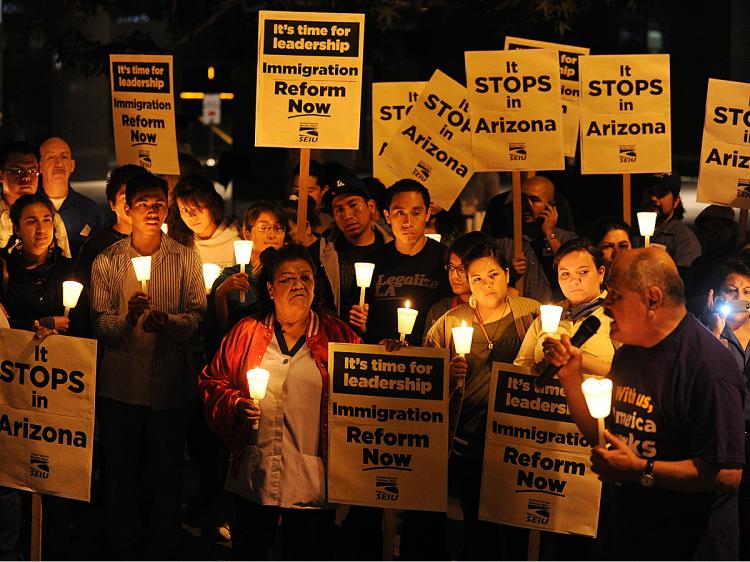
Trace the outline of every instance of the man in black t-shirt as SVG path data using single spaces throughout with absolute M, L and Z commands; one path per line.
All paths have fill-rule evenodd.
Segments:
M 430 199 L 428 190 L 415 180 L 404 179 L 398 181 L 387 191 L 384 214 L 393 231 L 395 239 L 372 254 L 375 269 L 371 286 L 367 294 L 367 309 L 354 305 L 349 319 L 354 326 L 365 329 L 364 340 L 369 343 L 379 343 L 382 339 L 398 338 L 397 310 L 408 301 L 411 308 L 418 311 L 413 331 L 406 339 L 412 345 L 420 345 L 427 313 L 435 302 L 452 294 L 444 266 L 445 246 L 424 236 L 425 228 L 430 216 L 429 211 Z
M 609 508 L 604 508 L 605 554 L 620 559 L 737 559 L 739 530 L 736 498 L 744 461 L 744 381 L 729 352 L 686 310 L 684 288 L 675 264 L 663 249 L 653 247 L 623 253 L 615 261 L 610 275 L 609 292 L 604 305 L 612 319 L 611 337 L 623 343 L 613 361 L 611 375 L 614 385 L 611 416 L 607 419 L 606 439 L 609 448 L 598 446 L 592 450 L 592 469 L 605 482 L 620 483 L 608 489 Z M 597 422 L 589 415 L 581 388 L 580 349 L 572 346 L 566 336 L 555 344 L 549 360 L 564 367 L 559 372 L 575 422 L 593 443 L 597 441 Z
M 381 247 L 393 238 L 376 223 L 371 220 L 375 205 L 363 181 L 355 177 L 337 179 L 331 186 L 332 209 L 335 223 L 327 237 L 321 238 L 310 246 L 309 251 L 318 263 L 317 283 L 321 286 L 319 290 L 323 306 L 337 313 L 342 319 L 348 320 L 350 307 L 358 302 L 359 292 L 356 282 L 354 263 L 372 261 L 370 254 Z

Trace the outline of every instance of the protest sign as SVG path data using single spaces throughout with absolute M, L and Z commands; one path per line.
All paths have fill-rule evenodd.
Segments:
M 564 170 L 564 158 L 558 53 L 548 49 L 465 52 L 465 59 L 471 120 L 471 136 L 475 169 L 479 171 L 548 170 Z
M 399 124 L 409 112 L 427 83 L 423 82 L 387 82 L 387 83 L 372 83 L 372 135 L 373 157 L 373 176 L 379 179 L 387 188 L 400 178 L 392 174 L 383 155 L 391 136 L 397 132 Z
M 364 31 L 364 14 L 266 11 L 260 10 L 259 19 L 255 146 L 332 149 L 358 149 L 359 137 Z
M 750 84 L 709 78 L 697 192 L 697 201 L 707 203 L 750 209 L 750 102 Z
M 579 130 L 580 105 L 579 68 L 579 57 L 590 54 L 588 48 L 574 46 L 507 36 L 505 42 L 505 50 L 532 48 L 553 49 L 558 52 L 560 76 L 564 150 L 565 156 L 575 157 Z
M 397 353 L 388 353 L 382 346 L 341 344 L 329 345 L 330 396 L 329 419 L 328 493 L 330 502 L 397 509 L 447 511 L 448 420 L 448 352 L 444 349 L 420 348 L 404 348 Z
M 90 497 L 91 470 L 94 433 L 94 418 L 96 351 L 96 340 L 51 335 L 41 343 L 34 340 L 34 334 L 27 331 L 0 329 L 0 462 L 0 485 L 31 491 L 88 501 Z
M 671 171 L 671 133 L 669 55 L 590 55 L 579 59 L 581 82 L 581 172 L 585 174 L 606 173 L 655 173 Z
M 443 209 L 449 209 L 473 174 L 469 118 L 466 88 L 437 69 L 424 88 L 413 108 L 398 127 L 396 132 L 391 138 L 384 152 L 384 156 L 392 173 L 399 179 L 408 178 L 417 180 L 429 189 L 431 200 Z
M 589 467 L 590 445 L 571 420 L 563 389 L 557 380 L 538 392 L 533 389 L 534 377 L 526 368 L 495 362 L 492 375 L 480 500 L 480 519 L 553 532 L 596 536 L 601 489 L 601 483 Z
M 113 54 L 110 58 L 110 68 L 113 126 L 117 166 L 132 164 L 141 166 L 153 173 L 179 175 L 179 168 L 174 111 L 172 55 L 121 55 Z

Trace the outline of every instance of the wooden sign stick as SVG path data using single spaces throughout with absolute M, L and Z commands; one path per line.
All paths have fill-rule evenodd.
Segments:
M 739 215 L 739 219 L 737 235 L 737 246 L 740 247 L 744 246 L 747 240 L 748 214 L 748 209 L 740 209 Z
M 521 171 L 512 171 L 512 190 L 513 212 L 513 229 L 514 251 L 514 258 L 523 257 L 522 232 L 521 178 Z M 519 294 L 519 296 L 523 296 L 523 285 L 524 279 L 522 275 L 516 282 L 515 287 Z
M 43 494 L 36 492 L 32 492 L 31 534 L 31 546 L 30 557 L 32 561 L 42 561 L 42 517 L 43 513 L 42 506 L 42 502 Z
M 527 561 L 536 561 L 540 560 L 540 547 L 541 531 L 534 529 L 529 529 L 529 538 L 527 554 Z
M 298 198 L 297 221 L 297 239 L 300 244 L 304 245 L 306 238 L 306 231 L 308 198 L 309 175 L 310 163 L 310 148 L 300 148 L 300 160 L 298 182 Z
M 396 529 L 396 520 L 397 510 L 393 509 L 384 509 L 383 512 L 383 561 L 390 561 L 394 560 L 395 541 Z
M 623 207 L 623 220 L 629 225 L 631 225 L 631 174 L 622 174 L 622 185 Z

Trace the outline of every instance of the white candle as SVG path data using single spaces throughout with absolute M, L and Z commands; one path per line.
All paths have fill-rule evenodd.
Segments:
M 466 322 L 463 320 L 461 326 L 453 327 L 452 331 L 454 346 L 457 354 L 462 355 L 470 353 L 473 336 L 474 328 L 470 326 L 466 326 Z
M 542 330 L 544 333 L 553 334 L 557 332 L 563 308 L 561 306 L 553 305 L 540 305 Z
M 215 281 L 219 276 L 221 272 L 221 268 L 219 265 L 211 263 L 204 263 L 203 266 L 203 273 L 205 289 L 207 294 L 209 294 Z
M 83 286 L 81 283 L 74 281 L 63 281 L 63 297 L 64 315 L 67 319 L 71 308 L 75 308 L 78 302 Z
M 638 212 L 637 217 L 640 233 L 645 239 L 645 247 L 649 247 L 650 243 L 650 238 L 654 233 L 657 216 L 657 212 Z
M 358 287 L 360 287 L 360 300 L 359 305 L 363 307 L 365 300 L 365 289 L 370 286 L 375 265 L 373 263 L 361 262 L 355 262 L 354 267 L 355 267 L 356 281 Z
M 251 262 L 251 258 L 253 245 L 253 241 L 243 240 L 237 240 L 233 242 L 236 261 L 236 263 L 240 265 L 240 270 L 243 274 L 245 271 L 245 266 Z M 245 291 L 240 291 L 240 302 L 245 302 Z
M 402 342 L 405 341 L 405 336 L 411 334 L 419 311 L 410 308 L 410 301 L 405 301 L 405 307 L 397 309 L 398 331 Z
M 141 286 L 142 292 L 147 293 L 147 283 L 150 279 L 151 271 L 151 256 L 132 257 L 132 261 L 135 271 L 136 279 L 141 282 Z
M 426 233 L 425 236 L 434 240 L 437 242 L 441 242 L 441 234 L 435 233 Z
M 598 420 L 599 441 L 599 445 L 605 446 L 604 429 L 604 420 L 611 412 L 612 384 L 611 379 L 591 377 L 583 382 L 581 387 L 591 416 Z
M 160 228 L 162 232 L 166 235 L 168 234 L 168 226 L 166 223 L 162 223 L 161 227 Z
M 266 393 L 268 380 L 271 374 L 266 369 L 258 368 L 253 368 L 255 369 L 248 370 L 246 374 L 250 396 L 253 400 L 260 400 L 264 398 Z M 253 429 L 258 429 L 259 425 L 259 421 L 255 421 L 253 424 Z

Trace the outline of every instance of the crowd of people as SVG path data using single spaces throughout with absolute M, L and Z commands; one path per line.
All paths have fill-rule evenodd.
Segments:
M 585 377 L 612 377 L 616 389 L 606 434 L 608 445 L 592 449 L 593 469 L 604 482 L 598 540 L 544 536 L 542 553 L 551 558 L 733 558 L 750 554 L 750 478 L 743 477 L 746 424 L 750 418 L 745 375 L 750 342 L 750 252 L 737 246 L 737 224 L 732 210 L 710 205 L 691 226 L 684 223 L 678 173 L 649 176 L 642 207 L 659 213 L 651 248 L 642 248 L 636 231 L 618 217 L 601 217 L 585 232 L 576 229 L 568 203 L 546 176 L 527 177 L 522 186 L 523 255 L 513 255 L 511 198 L 504 193 L 489 202 L 482 231 L 465 232 L 453 209 L 439 209 L 421 183 L 405 178 L 386 188 L 375 178 L 361 179 L 351 171 L 311 163 L 308 216 L 298 217 L 299 169 L 289 181 L 290 202 L 254 200 L 241 218 L 227 217 L 222 199 L 194 157 L 180 154 L 180 176 L 157 176 L 133 164 L 115 168 L 107 177 L 105 210 L 69 186 L 76 162 L 66 141 L 52 137 L 37 147 L 15 141 L 1 150 L 0 238 L 3 273 L 1 323 L 12 328 L 98 339 L 95 500 L 103 505 L 108 558 L 168 559 L 182 556 L 180 526 L 185 450 L 200 472 L 200 490 L 194 501 L 202 533 L 231 535 L 233 559 L 383 559 L 382 509 L 330 504 L 326 494 L 329 342 L 384 344 L 395 354 L 402 344 L 450 349 L 449 494 L 461 504 L 460 553 L 448 541 L 446 513 L 402 512 L 399 529 L 401 559 L 509 559 L 525 557 L 527 536 L 523 530 L 480 520 L 479 501 L 492 363 L 517 363 L 537 373 L 556 364 L 576 423 L 593 444 L 597 442 L 597 424 L 588 414 L 579 384 Z M 18 557 L 23 493 L 0 487 L 0 559 Z M 244 373 L 259 366 L 271 373 L 264 399 L 251 400 Z M 407 299 L 420 314 L 404 343 L 397 342 L 397 310 Z M 556 338 L 542 331 L 539 306 L 555 302 L 564 309 Z M 81 280 L 83 296 L 68 318 L 63 313 L 62 280 Z M 470 354 L 455 354 L 451 329 L 463 322 L 475 328 Z M 600 331 L 578 348 L 569 339 L 590 315 L 602 321 Z M 373 262 L 375 271 L 363 305 L 356 280 L 355 262 Z M 130 259 L 152 256 L 148 292 L 139 283 Z M 251 240 L 254 246 L 247 270 L 235 263 L 234 241 Z M 223 268 L 210 290 L 205 289 L 202 265 L 210 262 Z M 441 234 L 441 243 L 425 234 Z

